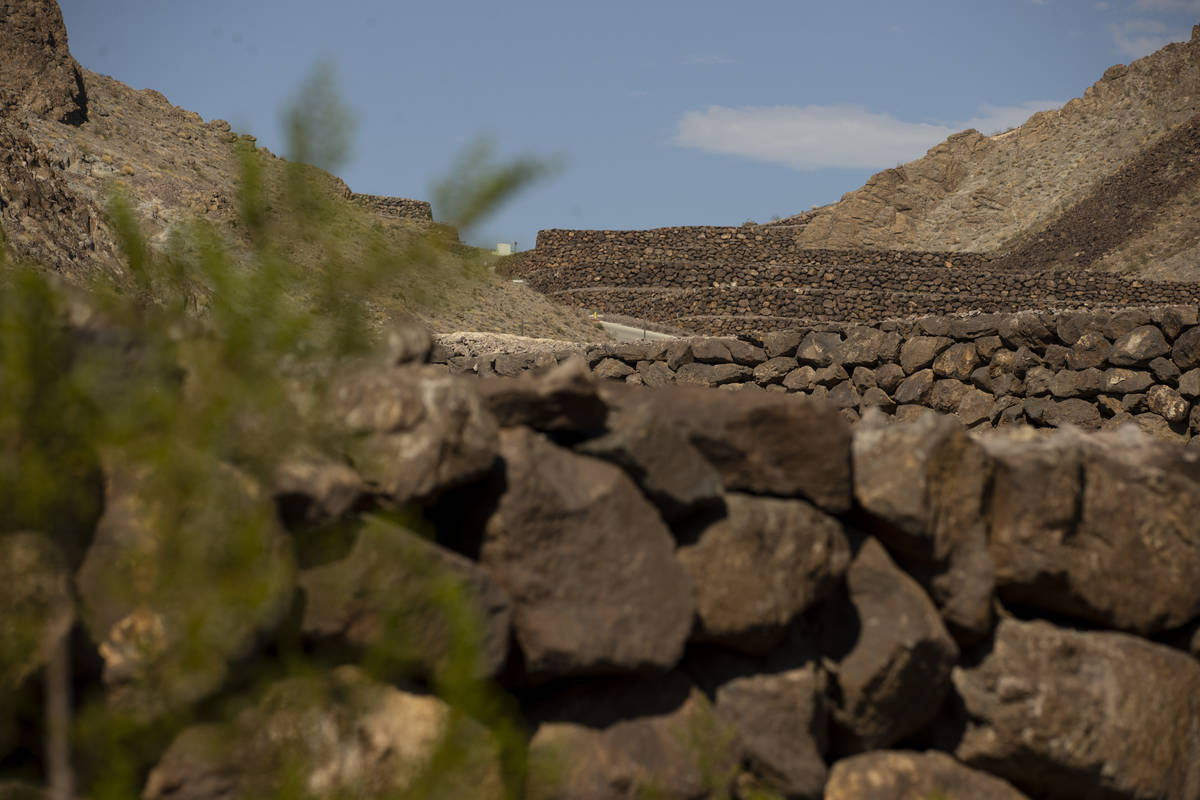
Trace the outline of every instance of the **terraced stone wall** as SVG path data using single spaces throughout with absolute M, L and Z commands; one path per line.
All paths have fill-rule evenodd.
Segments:
M 430 203 L 418 200 L 357 193 L 350 194 L 352 200 L 375 214 L 387 218 L 432 221 L 433 217 Z
M 1200 302 L 1200 285 L 1139 280 L 1108 273 L 1080 271 L 1033 271 L 992 267 L 999 261 L 989 254 L 853 250 L 812 250 L 797 247 L 788 229 L 738 228 L 668 228 L 646 231 L 542 231 L 536 248 L 510 264 L 507 269 L 559 302 L 582 309 L 642 318 L 712 335 L 733 335 L 786 328 L 812 321 L 861 321 L 913 315 L 978 312 L 995 313 L 1034 309 L 1112 308 Z
M 741 338 L 705 338 L 630 342 L 591 348 L 583 353 L 592 371 L 606 380 L 657 387 L 680 384 L 743 391 L 799 394 L 829 400 L 853 421 L 873 408 L 898 419 L 911 419 L 932 410 L 953 415 L 972 428 L 1014 426 L 1055 427 L 1070 423 L 1086 429 L 1111 429 L 1130 424 L 1165 440 L 1188 441 L 1200 431 L 1200 329 L 1196 305 L 1134 309 L 941 316 L 869 324 L 823 324 Z M 443 358 L 455 372 L 512 376 L 544 367 L 547 361 L 527 354 L 446 352 Z

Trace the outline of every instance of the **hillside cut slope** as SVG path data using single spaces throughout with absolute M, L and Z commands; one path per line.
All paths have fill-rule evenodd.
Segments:
M 797 240 L 806 247 L 863 247 L 910 250 L 1007 251 L 1017 244 L 1019 237 L 1048 227 L 1068 210 L 1097 191 L 1101 183 L 1200 113 L 1200 29 L 1197 25 L 1189 42 L 1172 44 L 1132 64 L 1110 67 L 1096 84 L 1058 110 L 1039 112 L 1018 128 L 989 138 L 972 129 L 953 135 L 922 158 L 874 175 L 863 187 L 844 196 L 841 201 L 781 222 L 802 225 Z M 1095 254 L 1108 269 L 1128 269 L 1140 266 L 1122 254 L 1127 251 L 1157 256 L 1160 249 L 1173 254 L 1196 247 L 1195 234 L 1168 230 L 1161 235 L 1171 243 L 1158 248 L 1157 224 L 1130 230 L 1128 240 L 1113 243 L 1109 252 Z M 1200 193 L 1200 181 L 1191 175 L 1157 204 L 1172 204 L 1178 211 L 1195 210 Z

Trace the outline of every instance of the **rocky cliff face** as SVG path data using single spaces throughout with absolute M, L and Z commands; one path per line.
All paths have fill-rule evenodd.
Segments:
M 1101 182 L 1200 112 L 1200 33 L 1194 32 L 1190 42 L 1173 44 L 1132 64 L 1112 66 L 1096 84 L 1058 110 L 1038 113 L 1020 127 L 989 138 L 973 130 L 955 134 L 920 159 L 876 174 L 861 188 L 844 196 L 841 201 L 808 214 L 798 240 L 809 247 L 871 246 L 877 248 L 988 251 L 1003 249 L 1020 233 L 1041 229 L 1092 193 Z M 1195 196 L 1197 180 L 1190 179 L 1175 192 Z M 1147 252 L 1145 231 L 1134 231 L 1141 251 Z M 1195 246 L 1174 235 L 1175 249 Z M 1109 252 L 1120 252 L 1119 243 Z M 1158 202 L 1175 202 L 1169 197 Z
M 66 31 L 62 16 L 55 0 L 8 0 L 0 4 L 0 41 L 4 54 L 0 67 L 0 107 L 8 113 L 27 112 L 59 122 L 77 125 L 87 121 L 87 97 L 80 68 L 69 52 Z

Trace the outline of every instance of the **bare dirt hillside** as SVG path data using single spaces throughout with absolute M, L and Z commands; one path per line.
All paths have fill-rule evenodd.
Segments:
M 1189 42 L 1173 44 L 1132 64 L 1112 66 L 1096 84 L 1058 110 L 1036 113 L 1023 126 L 989 138 L 972 129 L 952 136 L 920 159 L 876 174 L 862 188 L 847 194 L 839 202 L 778 223 L 803 226 L 797 236 L 807 247 L 871 247 L 886 249 L 995 251 L 1021 244 L 1022 237 L 1047 228 L 1073 206 L 1087 199 L 1110 177 L 1200 113 L 1200 25 Z M 1163 212 L 1159 222 L 1128 231 L 1129 236 L 1098 256 L 1098 266 L 1110 269 L 1152 269 L 1169 271 L 1163 264 L 1184 262 L 1197 246 L 1195 224 L 1181 227 L 1169 209 L 1195 217 L 1200 183 L 1193 175 L 1176 185 L 1172 195 L 1156 199 Z M 1141 259 L 1158 262 L 1158 267 L 1142 267 Z
M 214 223 L 237 248 L 239 235 L 236 224 L 240 168 L 235 146 L 255 145 L 252 137 L 237 135 L 224 120 L 203 120 L 198 114 L 175 106 L 156 90 L 134 90 L 117 80 L 82 69 L 70 55 L 61 15 L 54 0 L 20 0 L 8 3 L 0 23 L 0 141 L 0 227 L 12 255 L 50 268 L 72 280 L 84 280 L 98 272 L 120 272 L 121 262 L 105 210 L 114 190 L 127 195 L 150 243 L 164 246 L 174 230 L 197 218 Z M 604 340 L 604 332 L 576 311 L 557 306 L 539 294 L 492 274 L 485 253 L 455 243 L 450 230 L 451 245 L 397 275 L 397 281 L 370 312 L 380 323 L 399 315 L 415 316 L 441 331 L 472 329 L 583 340 Z M 335 176 L 314 170 L 319 182 L 340 207 L 339 224 L 346 225 L 349 239 L 379 236 L 399 249 L 431 229 L 427 223 L 378 216 L 350 201 L 350 189 Z M 263 148 L 256 149 L 267 173 L 280 172 L 285 162 Z M 290 255 L 317 268 L 319 254 L 298 251 Z

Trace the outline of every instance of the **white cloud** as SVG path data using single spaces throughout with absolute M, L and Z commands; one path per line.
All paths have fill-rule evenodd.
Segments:
M 1134 19 L 1126 22 L 1109 26 L 1115 45 L 1121 54 L 1131 59 L 1141 58 L 1161 48 L 1170 42 L 1185 41 L 1189 38 L 1189 33 L 1181 28 L 1170 28 L 1163 22 L 1147 19 Z M 1168 0 L 1146 0 L 1150 2 L 1165 2 Z
M 750 107 L 732 108 L 717 106 L 686 112 L 679 120 L 673 144 L 714 153 L 740 156 L 802 169 L 828 167 L 881 168 L 912 160 L 953 133 L 973 126 L 987 134 L 1019 124 L 1035 111 L 1055 107 L 1062 104 L 1047 102 L 1008 107 L 989 105 L 981 106 L 977 116 L 959 125 L 904 121 L 886 113 L 873 112 L 856 105 Z
M 689 65 L 723 65 L 735 63 L 733 59 L 723 55 L 717 55 L 713 54 L 705 55 L 692 54 L 684 58 L 682 63 Z
M 1134 8 L 1142 11 L 1176 13 L 1200 14 L 1200 0 L 1136 0 Z

